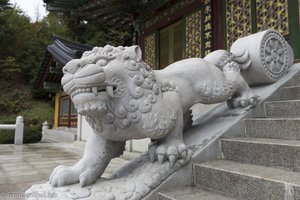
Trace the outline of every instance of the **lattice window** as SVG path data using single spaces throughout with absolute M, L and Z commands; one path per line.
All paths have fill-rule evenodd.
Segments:
M 289 33 L 288 20 L 288 0 L 257 0 L 256 3 L 257 26 L 257 31 L 262 31 L 268 29 L 274 29 L 278 31 L 282 34 L 284 35 L 288 35 Z
M 252 33 L 252 29 L 251 10 L 251 1 L 249 0 L 227 0 L 226 3 L 226 27 L 227 47 L 229 50 L 231 46 L 234 41 L 240 37 L 248 35 Z
M 186 52 L 186 58 L 197 57 L 201 57 L 201 10 L 198 11 L 186 17 L 186 48 L 185 46 Z
M 155 33 L 154 33 L 150 35 L 146 37 L 145 36 L 144 47 L 144 60 L 151 68 L 155 69 L 156 67 L 156 38 Z
M 69 96 L 65 96 L 60 98 L 60 102 L 59 121 L 59 126 L 72 127 L 76 127 L 77 125 L 77 111 Z

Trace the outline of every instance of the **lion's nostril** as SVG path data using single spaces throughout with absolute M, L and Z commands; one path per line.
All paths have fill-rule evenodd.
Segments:
M 65 74 L 69 74 L 67 73 L 74 74 L 80 67 L 81 69 L 81 64 L 79 59 L 74 59 L 70 61 L 64 66 L 66 67 L 63 67 L 63 73 Z

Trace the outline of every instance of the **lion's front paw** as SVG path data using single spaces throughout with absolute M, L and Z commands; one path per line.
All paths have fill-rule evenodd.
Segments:
M 72 167 L 69 167 L 61 165 L 55 168 L 50 176 L 49 180 L 50 184 L 54 187 L 58 186 L 62 186 L 72 184 L 78 182 L 79 182 L 79 172 L 76 170 L 72 169 Z
M 183 160 L 187 160 L 188 150 L 186 146 L 186 145 L 181 142 L 173 142 L 167 143 L 163 142 L 159 144 L 156 144 L 154 143 L 149 146 L 149 150 L 148 151 L 150 158 L 151 162 L 153 162 L 156 160 L 158 160 L 161 164 L 165 161 L 167 160 L 170 161 L 171 165 L 173 166 L 176 161 L 180 159 Z
M 92 184 L 95 180 L 99 178 L 100 169 L 96 168 L 90 168 L 88 167 L 83 170 L 79 169 L 77 169 L 74 167 L 69 167 L 61 165 L 54 169 L 49 179 L 50 184 L 54 187 L 58 186 L 62 186 L 72 184 L 79 182 L 80 182 L 81 187 Z
M 238 107 L 244 108 L 248 106 L 255 107 L 259 101 L 259 97 L 251 91 L 249 90 L 250 91 L 245 91 L 240 95 L 236 97 L 234 97 L 227 101 L 229 108 L 240 108 Z

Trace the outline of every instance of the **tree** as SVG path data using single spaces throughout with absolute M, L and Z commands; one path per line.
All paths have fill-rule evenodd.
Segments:
M 103 46 L 107 44 L 118 46 L 120 45 L 127 46 L 131 44 L 131 33 L 128 32 L 123 30 L 119 30 L 118 28 L 114 28 L 110 27 L 105 24 L 101 24 L 96 22 L 90 21 L 84 21 L 80 20 L 66 12 L 63 15 L 66 23 L 70 30 L 70 35 L 71 33 L 72 40 L 85 44 L 87 44 L 93 46 Z
M 28 83 L 33 84 L 35 77 L 41 66 L 41 63 L 45 53 L 47 46 L 53 42 L 52 38 L 54 34 L 69 38 L 69 28 L 65 25 L 63 17 L 61 14 L 55 14 L 51 13 L 41 21 L 37 21 L 31 24 L 30 20 L 22 11 L 15 7 L 5 8 L 0 14 L 0 38 L 0 76 L 4 77 L 8 73 L 16 69 L 20 71 L 26 79 Z M 7 5 L 3 0 L 1 0 L 1 6 L 4 7 Z
M 26 43 L 28 40 L 28 36 L 27 29 L 29 25 L 29 20 L 26 16 L 22 15 L 22 13 L 19 9 L 15 8 L 7 8 L 5 2 L 1 0 L 1 7 L 4 8 L 0 13 L 0 46 L 1 44 L 0 53 L 0 68 L 2 71 L 9 66 L 7 65 L 8 63 L 12 64 L 12 59 L 17 65 L 22 58 L 22 53 L 26 47 Z
M 0 0 L 0 11 L 2 11 L 6 9 L 10 9 L 11 7 L 11 3 L 10 5 L 9 0 Z

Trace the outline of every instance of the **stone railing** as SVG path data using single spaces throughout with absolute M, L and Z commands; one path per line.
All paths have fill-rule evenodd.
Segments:
M 0 130 L 2 129 L 7 130 L 11 130 L 15 129 L 15 133 L 14 144 L 19 145 L 19 144 L 23 144 L 23 139 L 24 127 L 23 118 L 22 116 L 18 116 L 16 119 L 16 124 L 0 124 Z

